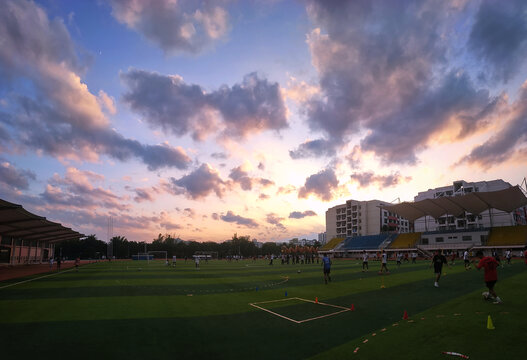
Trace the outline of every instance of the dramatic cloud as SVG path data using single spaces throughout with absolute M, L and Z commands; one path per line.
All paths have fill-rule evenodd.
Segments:
M 207 164 L 202 164 L 199 168 L 189 174 L 184 176 L 179 179 L 171 178 L 171 184 L 173 189 L 173 193 L 178 194 L 184 193 L 188 197 L 195 200 L 203 198 L 214 192 L 217 196 L 221 198 L 225 190 L 225 184 L 219 175 L 219 173 Z
M 325 201 L 329 201 L 332 199 L 334 190 L 338 189 L 339 182 L 333 170 L 327 169 L 319 172 L 319 173 L 309 176 L 306 180 L 304 186 L 299 189 L 298 196 L 300 198 L 306 198 L 310 195 L 314 195 L 321 200 Z
M 403 182 L 408 182 L 412 177 L 403 177 L 397 172 L 390 175 L 377 175 L 372 172 L 367 172 L 357 173 L 357 172 L 350 175 L 351 179 L 356 181 L 359 185 L 359 188 L 366 188 L 371 186 L 375 184 L 381 189 L 389 187 L 393 187 Z
M 285 107 L 278 83 L 271 83 L 254 73 L 245 76 L 241 84 L 236 84 L 232 87 L 224 86 L 215 91 L 208 93 L 199 85 L 186 84 L 180 76 L 167 76 L 156 73 L 133 69 L 120 75 L 130 90 L 124 96 L 124 101 L 128 103 L 133 110 L 143 115 L 145 121 L 154 127 L 159 127 L 178 136 L 190 134 L 197 140 L 202 140 L 210 133 L 221 127 L 225 135 L 239 137 L 245 137 L 252 133 L 257 133 L 267 130 L 279 130 L 288 127 Z
M 336 2 L 320 0 L 309 0 L 307 4 L 308 13 L 317 26 L 307 38 L 314 64 L 319 74 L 320 94 L 315 94 L 305 103 L 308 123 L 312 130 L 324 132 L 325 142 L 302 144 L 297 151 L 290 152 L 292 157 L 325 156 L 347 143 L 350 137 L 366 129 L 360 145 L 364 151 L 372 151 L 385 163 L 417 163 L 417 153 L 426 148 L 434 136 L 454 124 L 465 130 L 461 135 L 467 136 L 486 124 L 484 115 L 489 115 L 484 111 L 494 100 L 487 90 L 477 89 L 463 70 L 447 66 L 448 49 L 458 38 L 454 32 L 463 7 L 443 0 L 393 2 L 389 1 L 362 1 Z
M 314 212 L 315 211 L 309 210 L 301 212 L 299 211 L 294 211 L 290 213 L 289 218 L 296 219 L 301 219 L 310 216 L 314 216 L 318 215 Z
M 101 182 L 105 179 L 103 176 L 90 171 L 83 171 L 72 167 L 68 167 L 63 178 L 56 173 L 47 185 L 45 191 L 40 195 L 47 205 L 52 205 L 61 206 L 65 208 L 96 208 L 100 207 L 118 210 L 125 210 L 129 207 L 123 203 L 121 198 L 110 191 L 93 185 L 93 183 Z
M 34 3 L 23 1 L 5 1 L 0 12 L 0 38 L 2 42 L 0 49 L 0 78 L 6 86 L 14 85 L 17 80 L 26 81 L 32 85 L 36 100 L 22 95 L 13 97 L 12 113 L 2 114 L 0 122 L 19 148 L 41 151 L 52 156 L 95 161 L 101 153 L 123 161 L 133 157 L 139 158 L 152 170 L 162 167 L 186 168 L 190 159 L 181 148 L 175 148 L 168 145 L 144 145 L 134 140 L 127 139 L 113 130 L 101 107 L 104 106 L 111 114 L 114 110 L 111 98 L 101 91 L 98 97 L 91 93 L 81 79 L 80 75 L 85 71 L 85 67 L 79 59 L 69 35 L 61 19 L 49 20 L 44 10 Z
M 146 38 L 162 48 L 166 53 L 182 52 L 197 53 L 207 46 L 223 37 L 229 29 L 229 17 L 227 11 L 220 6 L 222 1 L 180 0 L 176 1 L 170 0 L 111 0 L 112 13 L 118 21 L 141 34 Z
M 1 157 L 0 158 L 0 182 L 10 187 L 21 190 L 27 190 L 29 187 L 29 182 L 32 180 L 36 180 L 36 175 L 32 171 L 26 170 L 21 170 L 16 168 L 9 162 Z
M 251 228 L 256 228 L 259 226 L 257 222 L 252 219 L 243 217 L 238 215 L 235 215 L 232 211 L 228 211 L 226 215 L 222 215 L 220 216 L 221 220 L 222 220 L 226 222 L 233 223 Z
M 509 107 L 510 112 L 507 115 L 504 127 L 498 132 L 492 136 L 484 143 L 476 147 L 466 156 L 461 159 L 457 164 L 458 165 L 463 163 L 476 164 L 484 168 L 488 168 L 495 164 L 499 164 L 510 159 L 517 160 L 521 163 L 525 163 L 525 159 L 524 155 L 527 148 L 527 80 L 523 85 L 517 101 Z
M 527 3 L 523 0 L 496 1 L 494 0 L 483 0 L 477 13 L 475 21 L 470 34 L 468 45 L 478 59 L 482 60 L 491 72 L 494 78 L 505 82 L 509 81 L 524 64 L 527 56 L 527 22 L 526 18 L 527 8 Z
M 330 156 L 335 156 L 335 151 L 333 147 L 327 140 L 321 139 L 316 140 L 307 141 L 304 143 L 299 145 L 298 149 L 289 151 L 289 154 L 292 159 L 296 159 L 313 157 Z

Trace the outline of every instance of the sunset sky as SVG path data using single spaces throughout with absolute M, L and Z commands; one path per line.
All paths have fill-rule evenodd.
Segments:
M 224 241 L 235 233 L 264 241 L 277 241 L 300 237 L 316 238 L 316 233 L 325 231 L 325 210 L 349 200 L 411 201 L 418 191 L 451 184 L 455 180 L 476 181 L 502 179 L 516 186 L 527 176 L 527 6 L 526 0 L 488 1 L 436 0 L 431 1 L 241 0 L 236 1 L 178 0 L 39 1 L 3 0 L 0 9 L 0 197 L 85 234 L 94 234 L 106 241 L 108 217 L 113 217 L 113 234 L 137 241 L 150 241 L 160 233 L 178 236 L 185 240 Z

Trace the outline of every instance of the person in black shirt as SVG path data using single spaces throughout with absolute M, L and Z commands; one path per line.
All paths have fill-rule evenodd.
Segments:
M 430 267 L 434 266 L 434 272 L 436 276 L 435 282 L 434 285 L 435 287 L 439 287 L 438 283 L 441 276 L 442 270 L 442 266 L 447 263 L 447 261 L 446 257 L 442 254 L 442 250 L 438 249 L 432 259 L 432 264 L 431 262 Z

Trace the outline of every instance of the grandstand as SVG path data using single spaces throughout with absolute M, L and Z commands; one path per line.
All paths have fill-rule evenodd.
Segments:
M 391 240 L 391 238 L 397 234 L 386 233 L 382 233 L 377 235 L 373 235 L 350 237 L 346 238 L 343 245 L 338 249 L 347 251 L 350 250 L 367 250 L 378 249 L 382 247 L 381 245 L 386 242 Z
M 393 249 L 406 249 L 415 248 L 416 244 L 420 241 L 422 232 L 417 232 L 415 233 L 402 233 L 398 235 L 388 247 L 388 248 Z
M 389 252 L 406 251 L 417 251 L 425 256 L 429 256 L 435 249 L 443 249 L 447 251 L 458 251 L 466 249 L 513 248 L 521 248 L 527 245 L 527 225 L 513 226 L 459 230 L 446 230 L 398 234 L 394 233 L 383 233 L 374 235 L 349 237 L 345 239 L 335 238 L 319 250 L 323 252 L 329 252 L 338 256 L 345 256 L 364 251 L 375 252 L 385 249 Z
M 319 250 L 322 251 L 328 251 L 333 250 L 340 244 L 344 241 L 344 238 L 334 238 L 329 241 L 329 242 L 322 246 Z
M 488 240 L 486 245 L 490 247 L 514 247 L 525 246 L 527 242 L 527 225 L 520 225 L 516 226 L 510 226 L 494 227 L 490 229 L 489 234 Z

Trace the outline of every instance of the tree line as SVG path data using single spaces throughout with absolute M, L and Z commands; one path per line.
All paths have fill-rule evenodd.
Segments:
M 206 242 L 188 241 L 183 241 L 178 237 L 174 237 L 168 234 L 165 235 L 159 234 L 151 243 L 130 241 L 123 236 L 115 236 L 111 238 L 109 244 L 101 240 L 97 239 L 95 235 L 90 235 L 84 239 L 70 240 L 56 244 L 55 257 L 62 253 L 62 257 L 69 259 L 80 257 L 84 259 L 99 259 L 113 254 L 116 258 L 127 259 L 137 254 L 152 251 L 166 251 L 169 258 L 175 255 L 177 258 L 191 257 L 197 252 L 216 252 L 219 258 L 224 258 L 235 256 L 251 257 L 265 255 L 279 255 L 286 243 L 279 244 L 272 242 L 268 242 L 259 247 L 250 239 L 250 236 L 239 236 L 235 233 L 231 239 L 220 243 L 210 241 Z

